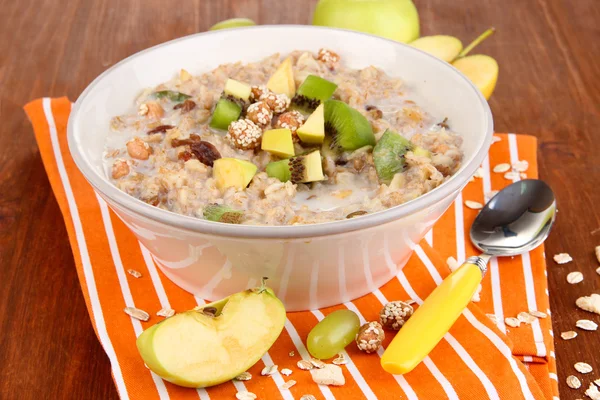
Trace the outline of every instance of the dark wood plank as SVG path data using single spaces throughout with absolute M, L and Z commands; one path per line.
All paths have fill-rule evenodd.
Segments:
M 250 17 L 261 23 L 309 23 L 316 1 L 272 0 L 199 0 L 180 2 L 175 7 L 162 0 L 134 2 L 112 0 L 32 1 L 19 2 L 0 0 L 3 18 L 0 33 L 0 95 L 0 110 L 3 122 L 0 137 L 0 264 L 3 287 L 0 296 L 0 353 L 4 356 L 0 368 L 0 398 L 12 399 L 57 398 L 117 399 L 111 378 L 109 363 L 95 336 L 85 308 L 60 212 L 51 192 L 32 133 L 21 107 L 34 97 L 68 95 L 73 101 L 94 77 L 124 57 L 155 44 L 203 30 L 222 19 L 238 16 Z M 577 263 L 558 267 L 549 261 L 550 290 L 555 334 L 571 329 L 578 318 L 598 319 L 574 308 L 575 298 L 598 290 L 593 247 L 600 244 L 600 232 L 593 236 L 590 232 L 600 227 L 600 191 L 595 187 L 600 181 L 600 168 L 597 161 L 600 119 L 600 46 L 598 26 L 600 3 L 596 0 L 491 0 L 475 2 L 468 0 L 415 0 L 420 11 L 423 34 L 443 33 L 455 35 L 467 42 L 489 26 L 496 26 L 498 34 L 477 49 L 495 57 L 502 67 L 497 90 L 490 102 L 498 131 L 530 132 L 540 139 L 540 175 L 556 189 L 560 208 L 558 223 L 547 244 L 547 255 L 567 250 Z M 598 335 L 584 332 L 575 341 L 556 341 L 562 399 L 582 398 L 563 383 L 566 376 L 574 372 L 572 364 L 583 359 L 600 371 L 600 359 L 593 360 L 589 353 L 597 347 Z M 566 272 L 576 269 L 583 271 L 587 279 L 574 287 L 565 283 Z

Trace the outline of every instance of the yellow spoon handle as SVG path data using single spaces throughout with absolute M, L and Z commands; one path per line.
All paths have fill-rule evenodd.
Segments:
M 393 374 L 402 374 L 410 372 L 426 357 L 448 331 L 468 304 L 482 279 L 486 263 L 489 258 L 486 254 L 481 257 L 471 257 L 461 266 L 452 273 L 433 291 L 399 331 L 387 348 L 381 359 L 381 364 L 384 370 Z

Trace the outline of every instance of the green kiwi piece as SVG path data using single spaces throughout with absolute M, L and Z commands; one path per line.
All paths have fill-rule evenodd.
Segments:
M 162 90 L 164 91 L 159 91 L 154 93 L 155 97 L 160 99 L 165 97 L 169 99 L 170 101 L 178 103 L 185 101 L 185 100 L 190 98 L 191 96 L 180 92 L 168 90 Z
M 298 109 L 310 112 L 314 111 L 319 105 L 321 103 L 331 98 L 337 87 L 338 86 L 334 83 L 315 75 L 308 75 L 301 85 L 297 89 L 296 93 L 291 102 L 292 107 Z
M 329 99 L 324 102 L 325 114 L 325 132 L 333 138 L 332 147 L 336 147 L 346 151 L 351 151 L 369 145 L 373 146 L 377 143 L 370 123 L 362 114 L 342 101 Z
M 265 171 L 269 177 L 273 177 L 278 179 L 282 182 L 288 182 L 291 178 L 291 173 L 289 165 L 289 159 L 285 159 L 279 161 L 271 162 L 265 166 Z
M 230 123 L 238 119 L 242 111 L 242 107 L 237 103 L 231 100 L 225 98 L 221 98 L 217 103 L 212 116 L 209 126 L 212 128 L 222 130 L 227 130 Z
M 225 205 L 211 204 L 204 208 L 203 212 L 204 218 L 210 221 L 226 223 L 235 224 L 240 224 L 244 213 L 238 210 L 233 209 Z
M 404 172 L 406 166 L 405 156 L 407 152 L 412 150 L 414 146 L 410 141 L 399 134 L 388 129 L 379 140 L 373 150 L 373 158 L 376 170 L 380 180 L 382 183 L 389 184 L 396 173 Z

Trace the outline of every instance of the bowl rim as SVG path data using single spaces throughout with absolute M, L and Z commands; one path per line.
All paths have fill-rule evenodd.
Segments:
M 462 169 L 441 185 L 411 201 L 380 211 L 356 218 L 311 224 L 278 226 L 262 225 L 237 225 L 218 223 L 180 214 L 152 206 L 120 190 L 105 177 L 96 172 L 79 151 L 75 134 L 75 130 L 81 105 L 103 78 L 124 64 L 145 53 L 183 41 L 192 40 L 200 36 L 218 35 L 228 30 L 207 31 L 181 37 L 156 45 L 133 54 L 110 67 L 93 80 L 80 95 L 72 108 L 67 127 L 68 147 L 76 165 L 86 179 L 99 194 L 131 212 L 163 224 L 198 233 L 229 237 L 294 239 L 333 235 L 378 226 L 418 212 L 434 205 L 453 193 L 462 189 L 484 160 L 492 141 L 493 131 L 493 118 L 488 102 L 474 84 L 452 65 L 425 52 L 403 43 L 365 33 L 344 29 L 307 25 L 261 25 L 235 28 L 236 31 L 255 30 L 279 30 L 300 29 L 338 31 L 351 35 L 364 36 L 391 43 L 407 50 L 422 53 L 444 68 L 451 68 L 467 86 L 479 99 L 485 121 L 484 132 L 485 136 L 481 146 L 476 150 L 471 158 L 464 163 Z

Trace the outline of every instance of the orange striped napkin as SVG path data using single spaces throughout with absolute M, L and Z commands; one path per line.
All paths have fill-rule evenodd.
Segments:
M 176 287 L 156 267 L 150 254 L 98 196 L 80 173 L 69 155 L 66 137 L 66 126 L 71 107 L 70 100 L 43 98 L 27 104 L 25 109 L 32 123 L 47 173 L 65 220 L 83 292 L 95 331 L 111 362 L 112 373 L 119 395 L 124 399 L 234 399 L 237 392 L 245 390 L 255 393 L 260 399 L 298 399 L 305 394 L 312 394 L 318 399 L 554 399 L 558 394 L 550 317 L 537 320 L 532 324 L 513 329 L 504 325 L 504 318 L 529 310 L 540 310 L 550 315 L 543 248 L 518 257 L 493 260 L 484 281 L 480 302 L 471 304 L 436 348 L 414 371 L 402 376 L 390 376 L 379 367 L 381 353 L 368 355 L 351 345 L 346 348 L 350 361 L 344 368 L 346 384 L 340 387 L 319 386 L 312 382 L 310 373 L 296 368 L 296 361 L 309 357 L 304 344 L 310 329 L 327 314 L 337 309 L 347 308 L 356 312 L 363 322 L 377 319 L 379 310 L 386 301 L 413 299 L 419 304 L 449 272 L 445 259 L 451 256 L 460 261 L 477 252 L 468 239 L 468 228 L 478 212 L 463 206 L 465 200 L 484 202 L 484 193 L 503 188 L 512 181 L 490 171 L 490 166 L 524 160 L 529 162 L 528 177 L 537 177 L 536 139 L 530 136 L 507 134 L 496 135 L 500 140 L 494 144 L 480 171 L 481 178 L 475 178 L 422 242 L 414 245 L 415 252 L 399 275 L 374 293 L 345 304 L 311 312 L 289 313 L 283 332 L 274 345 L 250 371 L 254 377 L 250 381 L 225 383 L 216 387 L 196 390 L 181 388 L 164 381 L 146 369 L 135 348 L 135 339 L 145 329 L 162 319 L 154 313 L 165 306 L 182 312 L 204 301 Z M 134 306 L 148 311 L 152 316 L 149 322 L 141 322 L 122 313 L 125 306 Z M 259 375 L 263 367 L 272 364 L 294 371 L 289 377 L 278 374 L 265 377 Z M 125 272 L 130 267 L 143 273 L 138 279 Z M 298 383 L 288 390 L 280 387 L 291 378 Z M 384 348 L 394 335 L 388 333 Z M 493 322 L 486 314 L 494 314 L 497 322 Z

